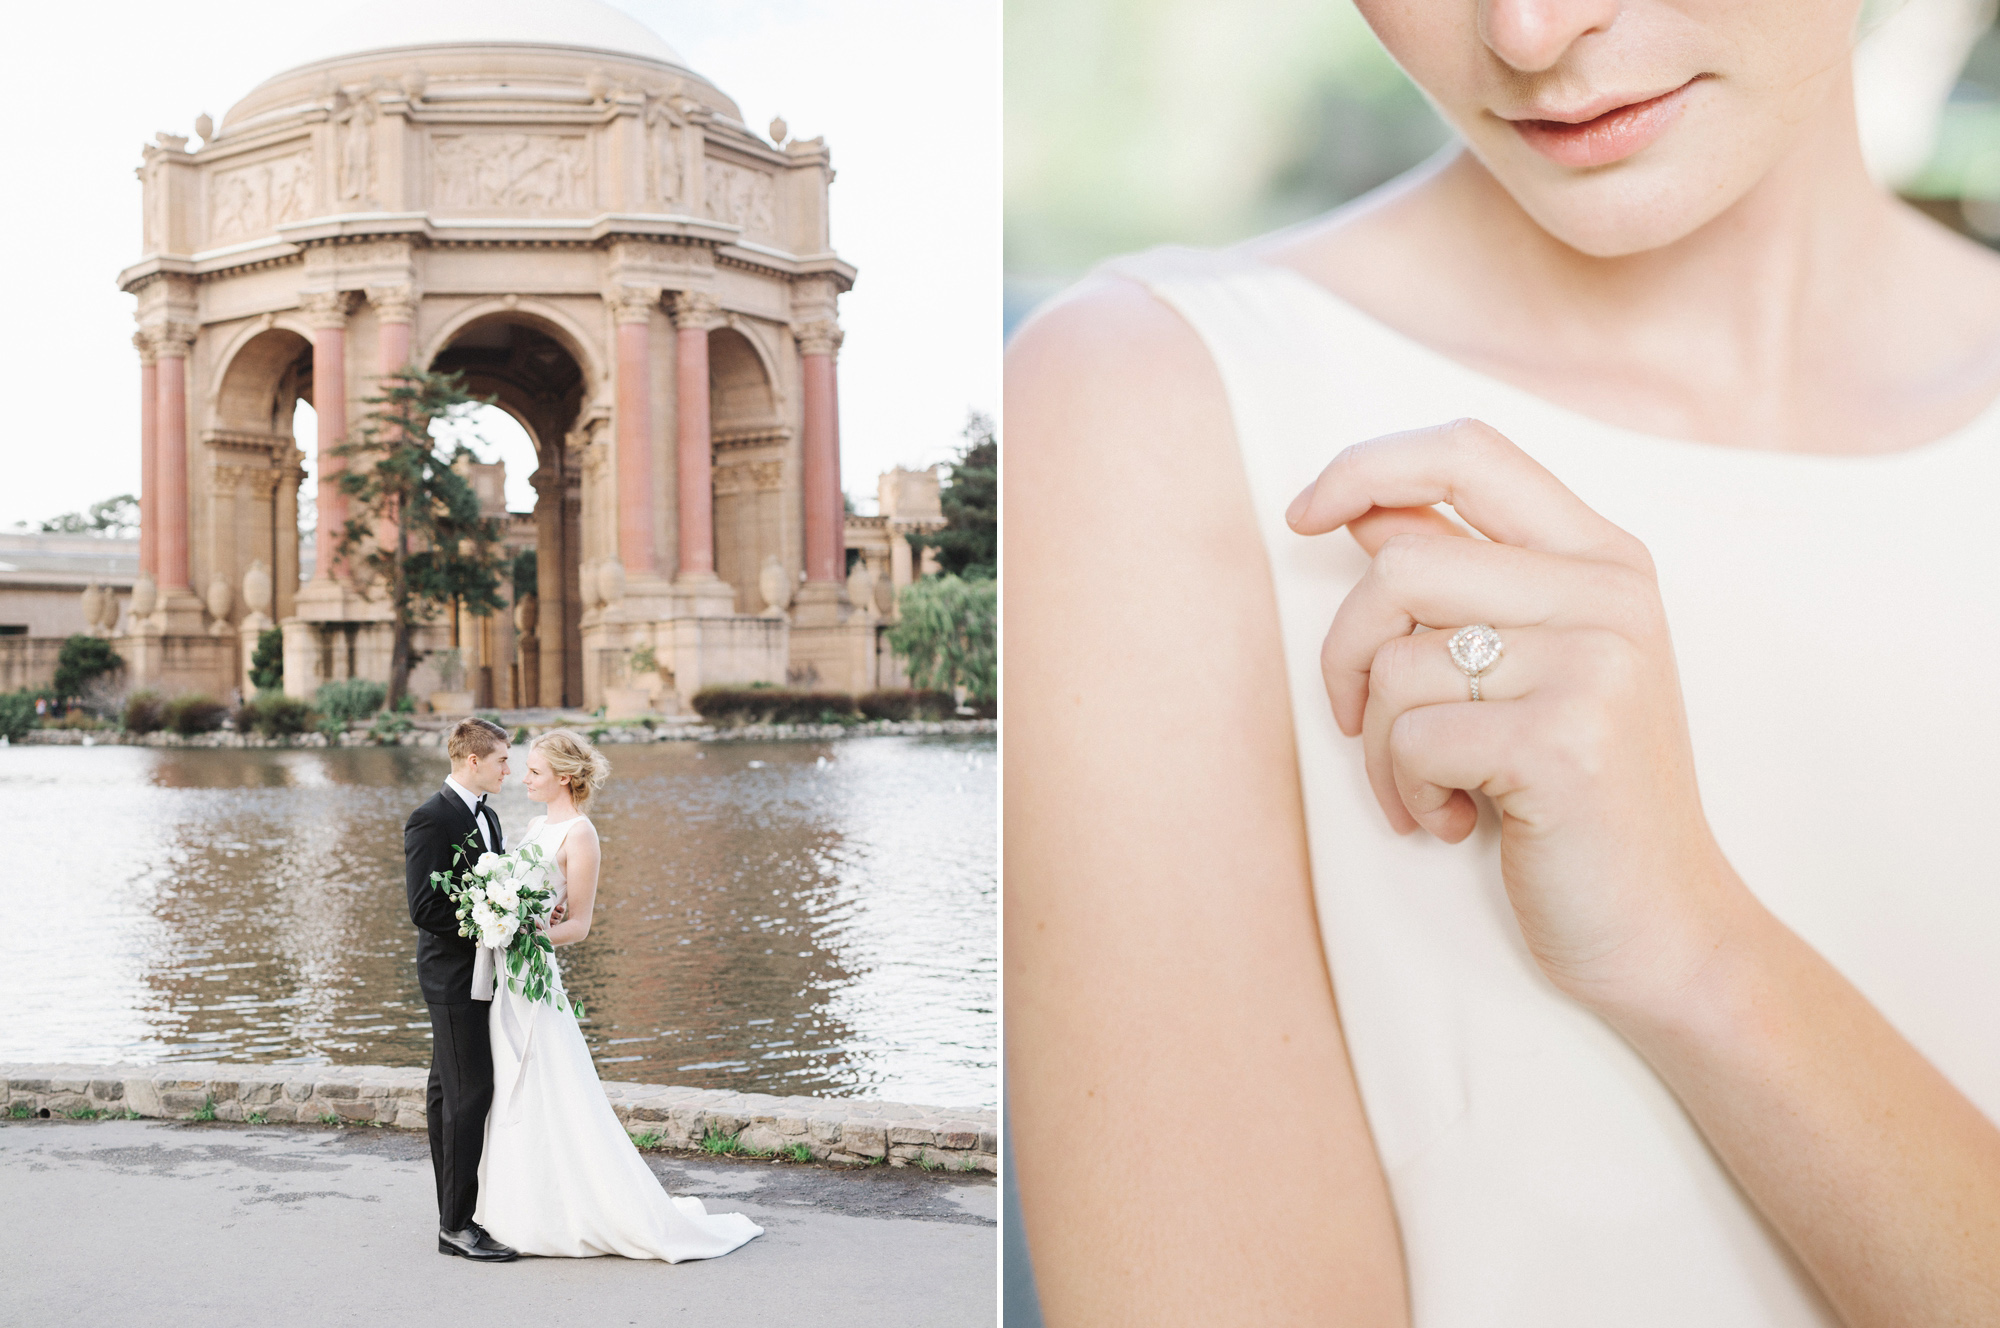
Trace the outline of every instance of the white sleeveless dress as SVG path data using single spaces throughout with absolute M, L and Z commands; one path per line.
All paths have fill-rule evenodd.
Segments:
M 725 1255 L 763 1232 L 743 1214 L 708 1214 L 698 1197 L 668 1197 L 609 1106 L 584 1039 L 573 1015 L 546 1003 L 529 1001 L 506 985 L 503 970 L 496 978 L 489 1019 L 495 1089 L 480 1161 L 475 1219 L 499 1240 L 528 1255 L 575 1257 L 610 1255 L 677 1262 Z M 567 894 L 555 853 L 578 818 L 552 824 L 538 817 L 523 844 L 537 843 L 547 852 L 559 902 Z
M 1604 516 L 1641 538 L 1655 556 L 1680 668 L 1705 806 L 1724 851 L 1757 895 L 1844 974 L 1991 1119 L 2000 1120 L 2000 855 L 1995 852 L 1993 753 L 2000 750 L 2000 407 L 1946 438 L 1901 454 L 1843 459 L 1729 449 L 1639 434 L 1582 416 L 1458 364 L 1385 327 L 1298 273 L 1233 254 L 1166 249 L 1113 263 L 1190 322 L 1220 369 L 1277 592 L 1320 925 L 1353 1065 L 1399 1219 L 1417 1328 L 1835 1328 L 1836 1317 L 1646 1062 L 1605 1024 L 1555 990 L 1530 959 L 1501 886 L 1496 815 L 1482 799 L 1480 828 L 1461 846 L 1391 832 L 1368 789 L 1360 744 L 1337 731 L 1317 666 L 1322 636 L 1367 561 L 1350 537 L 1296 537 L 1282 520 L 1286 505 L 1341 447 L 1376 435 L 1471 416 L 1495 425 Z

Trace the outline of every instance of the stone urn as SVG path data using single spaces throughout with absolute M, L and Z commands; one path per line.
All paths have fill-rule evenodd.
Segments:
M 621 562 L 614 559 L 606 559 L 597 568 L 596 582 L 602 603 L 607 607 L 615 605 L 624 597 L 626 586 L 626 573 Z
M 119 604 L 116 590 L 108 586 L 103 588 L 100 600 L 100 615 L 97 622 L 107 636 L 115 633 L 119 616 Z
M 535 635 L 538 622 L 538 596 L 531 593 L 521 597 L 514 606 L 513 619 L 517 631 L 521 637 L 531 637 Z
M 147 617 L 153 613 L 158 604 L 158 589 L 156 580 L 150 572 L 142 571 L 135 581 L 130 602 L 130 612 L 135 619 Z
M 243 580 L 243 596 L 245 604 L 254 613 L 265 616 L 269 613 L 272 602 L 273 583 L 271 573 L 262 560 L 254 560 Z
M 213 620 L 210 627 L 211 633 L 219 635 L 229 631 L 228 616 L 234 601 L 234 591 L 228 578 L 218 572 L 211 578 L 205 598 L 205 603 Z
M 876 578 L 865 559 L 857 562 L 847 579 L 847 590 L 850 603 L 872 618 L 879 613 L 874 597 Z
M 791 582 L 776 554 L 767 554 L 759 574 L 758 585 L 766 606 L 761 616 L 769 617 L 783 617 L 790 600 Z
M 81 603 L 85 624 L 92 629 L 100 627 L 103 608 L 102 602 L 106 592 L 95 583 L 91 581 L 81 593 Z
M 892 582 L 885 578 L 877 578 L 874 590 L 877 610 L 884 619 L 895 617 L 896 607 L 896 589 Z

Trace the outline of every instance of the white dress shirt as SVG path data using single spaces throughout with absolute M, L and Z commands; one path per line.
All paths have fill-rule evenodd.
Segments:
M 448 775 L 444 785 L 464 801 L 468 809 L 473 812 L 482 843 L 488 851 L 502 851 L 493 844 L 487 820 L 479 811 L 478 800 L 480 796 L 462 785 L 453 777 Z

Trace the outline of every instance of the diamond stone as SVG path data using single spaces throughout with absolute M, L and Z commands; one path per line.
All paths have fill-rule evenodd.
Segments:
M 1500 636 L 1491 626 L 1481 624 L 1463 627 L 1453 634 L 1448 643 L 1448 650 L 1455 664 L 1465 673 L 1475 677 L 1489 669 L 1499 660 L 1503 648 Z

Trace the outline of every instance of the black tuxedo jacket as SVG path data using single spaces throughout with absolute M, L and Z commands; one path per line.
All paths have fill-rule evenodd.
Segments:
M 469 1002 L 477 943 L 458 934 L 459 921 L 450 898 L 429 884 L 432 871 L 464 871 L 484 850 L 473 813 L 449 787 L 442 788 L 412 813 L 405 826 L 406 886 L 410 918 L 419 930 L 417 954 L 418 977 L 426 1003 L 453 1004 Z M 490 804 L 484 808 L 490 839 L 497 849 L 504 844 L 498 816 Z M 464 855 L 453 861 L 462 847 Z

